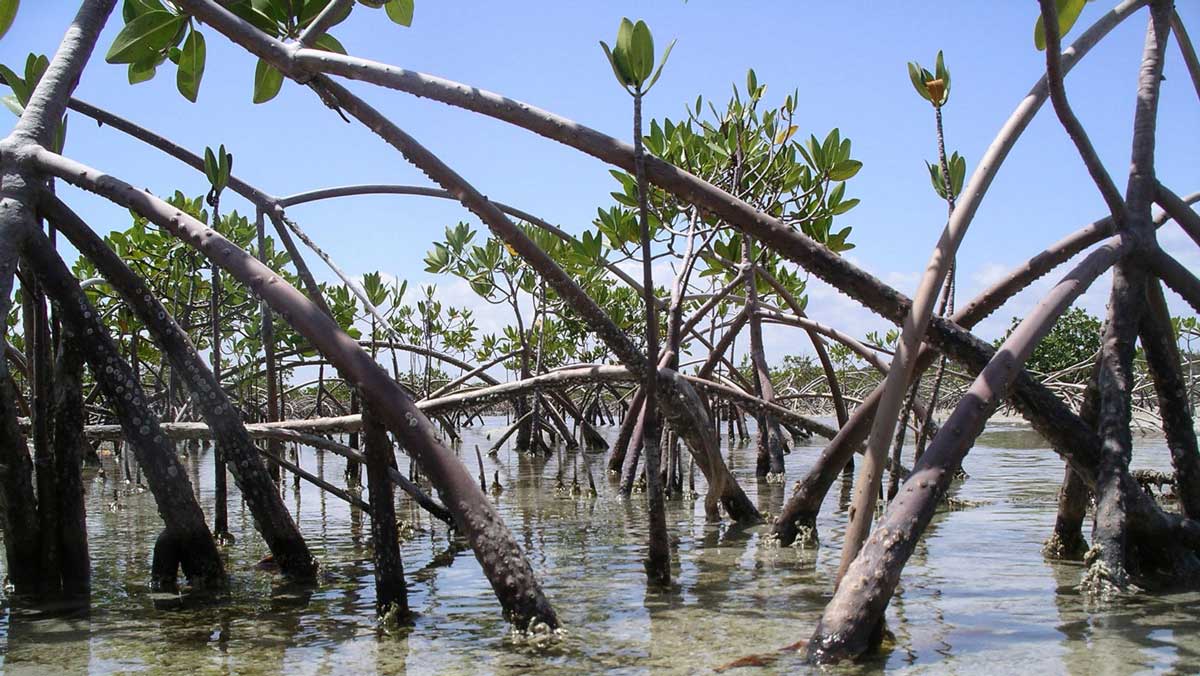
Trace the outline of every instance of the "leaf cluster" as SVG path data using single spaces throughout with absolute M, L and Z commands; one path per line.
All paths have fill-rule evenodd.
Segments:
M 949 182 L 951 193 L 947 195 L 946 188 L 947 183 L 945 173 L 940 163 L 926 163 L 932 185 L 936 193 L 944 200 L 961 194 L 965 180 L 966 170 L 966 161 L 956 150 L 947 161 L 950 175 Z
M 650 90 L 660 77 L 664 66 L 675 44 L 674 40 L 669 43 L 655 69 L 653 37 L 647 25 L 641 19 L 635 23 L 624 17 L 619 26 L 615 47 L 611 47 L 604 41 L 600 42 L 617 80 L 627 92 L 634 96 L 641 96 Z
M 205 39 L 192 17 L 168 0 L 124 0 L 122 7 L 123 26 L 104 57 L 110 64 L 127 64 L 129 84 L 136 84 L 154 79 L 159 67 L 169 60 L 176 65 L 176 83 L 178 91 L 191 102 L 197 100 L 205 70 L 207 55 Z M 233 0 L 223 3 L 226 9 L 272 38 L 287 40 L 297 40 L 333 0 Z M 284 77 L 278 69 L 259 58 L 255 69 L 252 99 L 254 103 L 263 103 L 274 98 L 280 91 Z M 394 23 L 410 27 L 413 18 L 414 0 L 390 0 L 375 2 L 359 0 L 359 4 L 375 8 L 384 8 L 386 16 Z M 346 54 L 346 50 L 339 40 L 329 33 L 322 33 L 312 44 L 317 49 Z M 331 24 L 336 25 L 347 19 L 354 5 L 350 4 Z M 4 17 L 5 5 L 0 3 L 0 28 Z M 0 0 L 5 4 L 14 0 Z
M 1025 365 L 1028 370 L 1045 375 L 1087 362 L 1097 354 L 1101 346 L 1101 320 L 1081 308 L 1072 308 L 1062 315 L 1051 330 L 1040 342 Z M 1021 320 L 1015 316 L 1005 336 L 1005 340 L 1015 330 Z M 1090 373 L 1090 369 L 1080 369 L 1081 377 L 1086 377 Z M 1004 340 L 996 340 L 997 347 Z
M 907 63 L 910 81 L 918 94 L 937 108 L 944 106 L 948 101 L 951 88 L 951 77 L 949 71 L 945 66 L 943 52 L 939 50 L 935 60 L 935 69 L 933 73 L 922 67 L 919 63 L 911 62 Z

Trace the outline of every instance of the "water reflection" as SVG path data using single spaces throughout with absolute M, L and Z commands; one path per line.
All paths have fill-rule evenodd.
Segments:
M 599 671 L 701 673 L 750 655 L 767 655 L 770 671 L 802 670 L 796 651 L 778 651 L 808 637 L 828 599 L 844 528 L 849 481 L 833 486 L 819 521 L 820 547 L 781 548 L 765 537 L 765 527 L 743 528 L 704 520 L 703 500 L 674 495 L 667 501 L 674 585 L 666 591 L 647 590 L 642 562 L 646 535 L 643 493 L 624 501 L 607 477 L 603 452 L 558 450 L 553 456 L 531 457 L 504 450 L 484 458 L 484 474 L 504 486 L 494 500 L 529 556 L 570 633 L 555 645 L 534 645 L 511 638 L 487 582 L 465 544 L 399 494 L 396 517 L 406 523 L 402 547 L 415 623 L 390 633 L 375 627 L 370 533 L 361 513 L 306 483 L 282 488 L 286 503 L 323 566 L 319 586 L 291 586 L 257 564 L 268 554 L 230 482 L 230 528 L 237 542 L 224 550 L 233 584 L 223 598 L 168 597 L 171 609 L 147 589 L 150 550 L 160 525 L 151 496 L 126 481 L 120 457 L 105 456 L 102 477 L 92 470 L 87 477 L 88 523 L 95 574 L 91 612 L 0 607 L 0 668 L 6 673 L 42 672 L 193 671 L 200 673 L 593 673 Z M 1107 608 L 1090 608 L 1074 589 L 1081 571 L 1077 564 L 1045 562 L 1039 550 L 1053 523 L 1060 462 L 1027 427 L 991 426 L 964 464 L 972 478 L 954 489 L 965 508 L 939 513 L 912 558 L 886 619 L 894 638 L 885 654 L 845 672 L 911 671 L 1024 672 L 1032 666 L 1052 672 L 1081 673 L 1150 670 L 1190 674 L 1200 668 L 1198 594 L 1140 598 Z M 794 448 L 783 485 L 755 480 L 753 444 L 726 449 L 730 466 L 759 510 L 776 515 L 794 484 L 820 451 L 819 441 Z M 212 513 L 212 449 L 192 447 L 181 452 L 202 504 Z M 341 485 L 346 462 L 337 456 L 302 448 L 299 462 Z M 1170 460 L 1161 441 L 1142 439 L 1136 465 L 1166 470 Z M 501 418 L 465 429 L 461 449 L 489 446 L 484 434 L 505 426 Z M 587 496 L 586 471 L 594 475 L 599 496 Z M 473 452 L 459 452 L 475 475 Z M 586 488 L 578 495 L 569 490 L 577 479 Z

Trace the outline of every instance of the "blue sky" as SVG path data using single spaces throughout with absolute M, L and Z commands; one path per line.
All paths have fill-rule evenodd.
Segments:
M 1042 54 L 1031 45 L 1037 6 L 1032 0 L 962 0 L 954 3 L 806 2 L 456 2 L 417 0 L 414 27 L 402 28 L 364 6 L 333 32 L 352 53 L 467 83 L 534 104 L 625 139 L 630 135 L 630 100 L 616 84 L 597 41 L 612 40 L 621 16 L 646 19 L 660 44 L 679 39 L 665 73 L 647 101 L 647 116 L 679 118 L 698 94 L 721 102 L 753 66 L 772 103 L 798 88 L 800 132 L 822 136 L 835 125 L 854 142 L 854 156 L 865 165 L 846 193 L 863 201 L 840 222 L 854 227 L 852 260 L 911 295 L 944 221 L 945 208 L 930 188 L 923 161 L 935 157 L 932 110 L 911 89 L 904 66 L 911 59 L 929 65 L 940 48 L 953 74 L 953 94 L 945 111 L 948 148 L 966 155 L 969 173 L 1007 116 L 1045 68 Z M 124 69 L 101 60 L 122 22 L 112 19 L 76 95 L 164 134 L 194 150 L 223 143 L 235 154 L 235 174 L 278 196 L 323 186 L 368 182 L 427 184 L 427 179 L 365 129 L 344 123 L 304 88 L 287 82 L 278 98 L 263 106 L 250 104 L 254 59 L 208 29 L 208 65 L 198 103 L 190 104 L 175 91 L 173 68 L 167 63 L 154 81 L 129 87 Z M 588 226 L 614 186 L 605 164 L 503 123 L 430 101 L 355 84 L 355 88 L 487 194 L 578 232 Z M 962 299 L 1058 238 L 1103 215 L 1103 203 L 1048 105 L 1034 121 L 1000 172 L 965 241 L 960 257 Z M 365 197 L 297 207 L 291 213 L 344 268 L 357 273 L 376 269 L 418 283 L 430 281 L 420 260 L 445 226 L 471 217 L 455 203 L 412 197 Z M 1068 94 L 1106 166 L 1123 188 L 1127 169 L 1135 84 L 1148 16 L 1144 11 L 1115 30 L 1067 79 Z M 204 177 L 118 134 L 72 114 L 66 154 L 161 194 L 205 191 Z M 1180 195 L 1200 189 L 1200 105 L 1173 42 L 1168 53 L 1159 122 L 1158 177 Z M 0 43 L 0 61 L 14 67 L 31 51 L 52 54 L 77 5 L 66 0 L 26 1 L 10 33 Z M 814 284 L 809 309 L 814 318 L 858 333 L 887 325 L 830 290 Z M 99 231 L 128 227 L 128 213 L 66 187 L 62 192 Z M 1197 248 L 1172 225 L 1159 234 L 1164 246 L 1195 270 L 1200 265 Z M 1028 292 L 979 330 L 992 338 L 1037 300 Z M 767 337 L 772 361 L 803 343 L 778 329 Z M 1091 312 L 1102 312 L 1109 284 L 1105 277 L 1081 301 Z M 1200 2 L 1179 2 L 1179 11 L 1194 35 L 1200 36 Z M 468 303 L 466 287 L 444 278 L 438 285 L 451 302 Z M 1090 2 L 1071 38 L 1109 7 L 1109 0 Z M 481 324 L 492 329 L 505 318 L 481 307 Z M 1173 311 L 1187 312 L 1172 294 Z

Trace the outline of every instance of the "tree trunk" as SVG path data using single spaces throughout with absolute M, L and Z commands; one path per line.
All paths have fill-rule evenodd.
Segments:
M 359 463 L 354 461 L 350 461 L 346 463 L 345 474 L 345 478 L 347 487 L 353 489 L 361 487 L 361 467 Z M 360 401 L 357 389 L 351 387 L 350 398 L 350 410 L 352 415 L 360 413 Z M 360 438 L 358 432 L 351 432 L 349 436 L 348 442 L 349 448 L 357 450 L 360 446 Z
M 32 271 L 25 269 L 25 279 L 29 283 L 22 296 L 26 321 L 26 339 L 32 396 L 34 459 L 36 474 L 38 519 L 41 541 L 40 567 L 43 572 L 41 590 L 44 595 L 56 595 L 61 589 L 61 581 L 57 572 L 60 566 L 57 528 L 59 524 L 59 502 L 52 432 L 53 428 L 52 410 L 53 396 L 52 350 L 46 299 Z
M 1065 469 L 1064 476 L 1057 500 L 1058 508 L 1053 532 L 1050 539 L 1043 545 L 1043 554 L 1048 558 L 1062 560 L 1081 560 L 1088 548 L 1087 542 L 1082 533 L 1082 526 L 1090 499 L 1091 492 L 1087 485 L 1074 469 L 1068 464 Z
M 757 278 L 753 253 L 753 238 L 745 234 L 742 238 L 741 264 L 746 269 L 745 282 L 745 309 L 750 325 L 750 355 L 755 396 L 769 402 L 774 402 L 774 392 L 764 352 L 761 319 L 757 313 Z M 756 417 L 757 432 L 756 476 L 763 478 L 773 474 L 782 475 L 784 471 L 783 458 L 785 451 L 785 443 L 778 423 L 769 414 L 761 413 Z M 740 175 L 740 165 L 735 171 L 735 177 Z
M 617 438 L 611 449 L 608 460 L 608 471 L 614 473 L 619 473 L 624 463 L 627 452 L 631 445 L 631 439 L 633 434 L 644 403 L 644 390 L 639 386 L 630 398 L 630 403 L 624 414 Z
M 90 593 L 91 564 L 88 547 L 84 493 L 81 471 L 85 441 L 83 433 L 85 418 L 81 380 L 84 357 L 77 337 L 66 327 L 62 326 L 55 374 L 54 423 L 55 467 L 58 492 L 58 523 L 55 528 L 59 549 L 59 574 L 64 595 L 70 598 L 86 598 Z
M 1100 391 L 1099 426 L 1102 448 L 1096 483 L 1096 506 L 1091 565 L 1083 585 L 1105 594 L 1111 588 L 1123 589 L 1141 570 L 1130 545 L 1128 496 L 1138 489 L 1127 471 L 1132 457 L 1131 403 L 1135 341 L 1146 307 L 1147 274 L 1139 258 L 1130 255 L 1114 267 L 1107 325 L 1102 345 L 1098 382 Z M 1081 126 L 1069 110 L 1060 78 L 1051 77 L 1053 103 L 1057 112 L 1109 206 L 1119 232 L 1137 238 L 1137 255 L 1157 246 L 1151 219 L 1151 201 L 1155 195 L 1154 162 L 1155 134 L 1159 90 L 1169 26 L 1170 2 L 1153 2 L 1137 88 L 1130 171 L 1123 201 L 1092 150 Z M 1058 36 L 1052 25 L 1047 32 L 1047 49 L 1057 45 Z M 1058 53 L 1047 53 L 1048 75 L 1052 76 Z M 1043 17 L 1054 17 L 1055 7 L 1042 0 Z
M 629 450 L 626 454 L 622 468 L 622 478 L 620 486 L 621 493 L 627 498 L 631 495 L 636 478 L 639 464 L 644 451 L 646 434 L 645 421 L 647 407 L 644 402 L 642 407 L 634 417 L 636 422 L 629 440 Z
M 9 359 L 0 359 L 0 466 L 5 470 L 0 473 L 0 516 L 2 520 L 7 567 L 6 571 L 17 594 L 34 594 L 38 592 L 43 572 L 39 563 L 41 548 L 32 462 L 25 436 L 18 427 L 17 388 L 9 369 Z M 17 258 L 16 245 L 18 235 L 15 231 L 24 226 L 15 220 L 22 218 L 12 203 L 6 200 L 8 214 L 0 214 L 0 324 L 7 324 Z M 9 329 L 6 325 L 0 339 L 7 353 Z
M 1043 554 L 1050 558 L 1072 560 L 1082 559 L 1088 548 L 1082 529 L 1092 492 L 1083 479 L 1068 463 L 1058 497 L 1058 509 L 1053 533 L 1043 547 Z M 1098 360 L 1085 388 L 1080 407 L 1080 419 L 1094 431 L 1097 423 L 1099 400 L 1098 376 L 1100 367 Z
M 1147 286 L 1147 303 L 1140 330 L 1141 339 L 1149 369 L 1154 380 L 1163 426 L 1175 471 L 1176 486 L 1183 515 L 1192 519 L 1200 519 L 1200 457 L 1194 425 L 1194 419 L 1188 399 L 1187 386 L 1182 373 L 1178 346 L 1170 320 L 1169 312 L 1159 283 L 1152 280 Z
M 190 392 L 197 411 L 213 430 L 215 447 L 232 461 L 228 466 L 252 514 L 255 526 L 264 538 L 283 574 L 294 580 L 312 580 L 316 573 L 316 563 L 276 489 L 274 483 L 232 403 L 183 330 L 165 310 L 147 285 L 77 216 L 57 200 L 47 200 L 43 208 L 52 221 L 80 252 L 90 260 L 124 299 L 128 306 L 145 325 Z
M 170 442 L 159 430 L 159 422 L 147 405 L 146 397 L 131 368 L 121 357 L 98 314 L 88 301 L 74 278 L 40 231 L 29 233 L 23 252 L 49 296 L 57 303 L 64 325 L 78 335 L 88 363 L 116 414 L 144 474 L 166 528 L 155 549 L 155 561 L 152 567 L 152 584 L 156 589 L 175 589 L 176 571 L 179 565 L 194 587 L 224 587 L 225 575 L 222 560 L 191 486 Z
M 531 409 L 529 398 L 521 397 L 513 402 L 515 419 L 524 421 L 518 426 L 515 444 L 518 452 L 530 452 L 533 448 L 533 435 L 538 426 L 536 405 Z M 514 307 L 517 324 L 517 329 L 522 341 L 519 363 L 519 378 L 523 380 L 529 378 L 532 374 L 530 363 L 528 338 L 519 309 L 514 298 Z M 525 416 L 532 411 L 534 415 Z
M 832 662 L 864 653 L 878 641 L 884 611 L 893 594 L 903 568 L 967 452 L 1015 380 L 1038 342 L 1047 334 L 1055 321 L 1086 288 L 1129 249 L 1128 239 L 1114 238 L 1115 242 L 1092 253 L 1061 281 L 1008 337 L 970 387 L 928 449 L 855 558 L 850 561 L 807 647 L 810 660 Z
M 266 389 L 266 412 L 267 422 L 275 422 L 280 420 L 280 409 L 278 393 L 278 377 L 276 371 L 275 342 L 274 338 L 273 313 L 267 302 L 260 301 L 260 318 L 261 334 L 264 350 Z M 266 243 L 263 211 L 259 208 L 256 217 L 257 255 L 259 261 L 266 265 Z M 272 481 L 277 484 L 281 481 L 279 465 L 273 461 L 268 461 L 268 468 Z M 279 442 L 267 440 L 267 449 L 276 457 L 281 457 L 283 450 Z
M 228 542 L 231 538 L 228 527 L 228 509 L 226 460 L 222 443 L 214 443 L 214 535 L 220 543 Z M 210 361 L 215 390 L 221 390 L 221 342 L 220 307 L 222 292 L 220 270 L 214 262 L 210 267 Z M 219 211 L 214 206 L 212 228 L 219 226 Z M 236 416 L 237 412 L 231 405 L 226 415 Z
M 363 408 L 363 431 L 372 522 L 371 527 L 374 544 L 374 575 L 376 587 L 376 609 L 380 618 L 407 619 L 409 612 L 394 506 L 392 483 L 388 474 L 394 459 L 392 444 L 386 429 L 373 415 L 371 407 L 368 403 Z

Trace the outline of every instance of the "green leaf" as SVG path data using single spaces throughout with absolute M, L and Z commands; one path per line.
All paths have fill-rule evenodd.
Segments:
M 292 11 L 291 0 L 250 0 L 250 4 L 257 10 L 265 15 L 270 17 L 275 21 L 281 23 L 288 23 L 292 15 Z
M 950 164 L 950 168 L 952 180 L 952 187 L 956 195 L 961 194 L 965 179 L 966 163 L 964 158 L 955 152 Z
M 19 0 L 0 0 L 0 39 L 4 36 L 11 27 L 14 21 L 19 8 Z
M 67 130 L 68 119 L 65 115 L 55 131 L 55 135 L 52 144 L 52 151 L 61 155 L 64 147 Z
M 308 26 L 332 0 L 289 0 L 298 25 L 303 28 Z
M 832 209 L 836 207 L 841 201 L 845 192 L 845 183 L 838 183 L 838 184 L 830 190 L 827 200 L 828 206 Z
M 204 36 L 198 31 L 193 29 L 189 33 L 183 44 L 177 71 L 177 87 L 180 93 L 191 102 L 196 102 L 205 67 L 206 57 L 206 46 Z
M 951 88 L 951 76 L 949 71 L 944 64 L 943 52 L 939 50 L 936 60 L 935 74 L 936 78 L 943 80 L 944 91 L 943 100 L 948 100 Z
M 161 11 L 165 9 L 159 0 L 125 0 L 122 11 L 123 16 L 123 20 L 127 23 L 147 12 L 157 10 Z
M 326 33 L 321 35 L 315 42 L 315 47 L 322 50 L 336 53 L 346 55 L 347 51 L 341 43 L 330 34 Z
M 306 0 L 305 4 L 300 14 L 300 26 L 304 28 L 308 27 L 330 3 L 333 0 Z M 330 25 L 332 27 L 340 24 L 348 18 L 353 8 L 353 2 L 343 6 Z
M 0 98 L 0 102 L 7 108 L 17 116 L 19 117 L 23 114 L 24 108 L 19 102 L 14 95 L 8 95 Z
M 385 12 L 389 18 L 395 23 L 407 27 L 411 27 L 414 13 L 414 0 L 389 0 L 384 6 Z
M 639 20 L 634 27 L 632 38 L 633 49 L 630 56 L 631 65 L 638 85 L 646 82 L 651 75 L 654 67 L 654 48 L 652 34 L 644 21 Z
M 843 139 L 837 153 L 837 161 L 840 162 L 849 159 L 851 148 L 851 140 L 847 138 Z
M 836 207 L 831 209 L 831 213 L 835 215 L 840 215 L 847 212 L 860 203 L 859 198 L 852 198 L 839 203 Z
M 909 76 L 914 88 L 921 97 L 928 101 L 932 100 L 925 84 L 925 80 L 922 75 L 922 71 L 916 63 L 908 62 L 908 68 Z
M 627 18 L 623 18 L 619 25 L 615 49 L 614 53 L 623 53 L 627 59 L 632 51 L 634 24 Z
M 218 182 L 219 168 L 218 161 L 211 147 L 206 147 L 204 155 L 204 172 L 210 184 L 214 185 Z
M 946 197 L 944 188 L 944 184 L 942 180 L 940 168 L 932 163 L 926 162 L 927 168 L 930 175 L 931 184 L 937 194 L 944 199 Z
M 676 43 L 674 38 L 667 46 L 656 70 L 650 81 L 644 89 L 649 90 L 656 83 L 660 76 L 671 52 Z M 697 109 L 699 106 L 699 97 L 697 100 Z
M 808 150 L 813 162 L 815 168 L 819 170 L 824 168 L 826 164 L 826 159 L 823 153 L 821 143 L 817 141 L 815 135 L 810 135 L 808 142 Z
M 637 86 L 638 80 L 632 62 L 633 38 L 634 24 L 627 18 L 623 18 L 619 26 L 616 44 L 612 52 L 613 59 L 617 69 L 621 83 L 627 86 Z
M 10 69 L 6 66 L 0 64 L 0 73 L 4 78 L 8 85 L 12 90 L 15 98 L 22 108 L 27 104 L 31 91 L 23 79 L 18 76 Z
M 146 13 L 126 24 L 116 37 L 105 58 L 107 62 L 116 64 L 123 63 L 134 63 L 170 46 L 188 19 L 183 16 L 178 16 L 165 11 L 154 10 Z
M 822 145 L 822 153 L 831 165 L 836 165 L 838 161 L 837 154 L 840 148 L 840 132 L 838 128 L 834 128 L 827 136 Z
M 215 186 L 218 190 L 222 190 L 227 186 L 231 171 L 233 159 L 232 155 L 227 152 L 223 144 L 219 148 L 218 152 L 217 169 L 217 179 Z
M 31 93 L 49 66 L 49 59 L 44 55 L 36 55 L 31 53 L 27 57 L 25 67 L 25 74 L 24 81 L 28 89 Z
M 1056 0 L 1057 20 L 1060 40 L 1068 33 L 1077 20 L 1088 0 Z M 1043 18 L 1039 16 L 1035 25 L 1034 43 L 1038 51 L 1044 51 L 1046 47 L 1046 39 Z
M 142 4 L 139 0 L 124 0 L 122 7 L 122 17 L 124 22 L 127 23 L 133 20 L 144 11 Z
M 155 75 L 159 60 L 156 56 L 151 56 L 141 61 L 129 64 L 127 76 L 129 84 L 132 85 L 151 80 Z
M 258 104 L 267 102 L 274 98 L 280 91 L 283 80 L 283 74 L 278 70 L 263 60 L 259 59 L 255 72 L 253 98 L 253 103 Z
M 831 180 L 836 181 L 844 181 L 849 179 L 856 175 L 862 166 L 862 162 L 855 160 L 845 160 L 836 164 L 830 171 L 829 175 Z
M 471 280 L 470 285 L 477 294 L 486 298 L 490 296 L 492 290 L 493 284 L 490 279 L 483 277 L 479 277 Z
M 280 33 L 277 22 L 268 15 L 256 7 L 248 0 L 241 0 L 241 1 L 228 6 L 229 11 L 250 23 L 260 30 L 273 37 L 278 37 Z
M 606 42 L 600 41 L 602 48 L 619 83 L 625 86 L 626 82 L 626 78 L 619 68 L 612 50 Z

